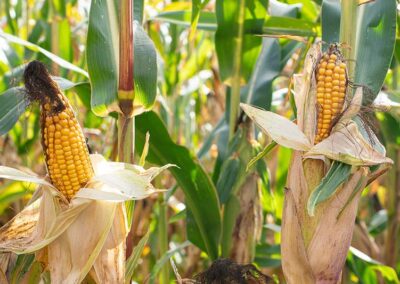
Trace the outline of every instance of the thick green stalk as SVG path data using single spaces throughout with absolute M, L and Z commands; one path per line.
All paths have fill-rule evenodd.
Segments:
M 240 0 L 240 4 L 238 16 L 238 34 L 235 40 L 235 52 L 233 68 L 233 74 L 231 82 L 232 91 L 231 94 L 230 103 L 229 126 L 229 141 L 233 138 L 234 134 L 239 110 L 240 100 L 241 69 L 242 55 L 241 57 L 243 40 L 244 30 L 245 3 L 245 0 Z
M 348 60 L 348 73 L 350 79 L 354 78 L 355 65 L 357 42 L 357 34 L 356 36 L 357 28 L 357 16 L 358 0 L 341 0 L 341 11 L 340 36 L 340 41 L 343 45 L 343 49 L 342 47 L 344 57 Z
M 134 142 L 135 132 L 134 117 L 127 117 L 121 113 L 118 118 L 118 156 L 120 162 L 130 163 L 134 163 L 134 147 L 135 143 Z

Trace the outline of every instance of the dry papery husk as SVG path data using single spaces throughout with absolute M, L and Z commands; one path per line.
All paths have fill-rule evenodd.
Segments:
M 140 167 L 128 164 L 108 162 L 100 155 L 90 155 L 95 172 L 95 176 L 86 188 L 80 190 L 76 196 L 69 202 L 47 181 L 15 169 L 0 166 L 0 177 L 41 184 L 35 198 L 21 212 L 0 229 L 0 252 L 12 252 L 17 254 L 36 253 L 37 260 L 41 261 L 50 272 L 52 283 L 81 283 L 88 273 L 99 283 L 124 283 L 125 263 L 125 241 L 128 231 L 127 218 L 123 201 L 144 198 L 150 194 L 157 191 L 150 183 L 153 178 L 169 165 L 159 168 L 154 167 L 146 170 Z
M 41 197 L 28 206 L 18 215 L 0 229 L 0 250 L 22 254 L 37 252 L 45 266 L 50 272 L 52 283 L 80 283 L 93 266 L 96 273 L 103 282 L 99 283 L 123 283 L 124 275 L 124 257 L 125 249 L 124 244 L 127 233 L 126 221 L 123 203 L 99 201 L 84 199 L 73 199 L 69 205 L 59 201 L 62 200 L 55 195 L 51 191 L 43 186 L 38 190 L 42 191 Z
M 322 54 L 320 44 L 316 44 L 309 51 L 305 61 L 303 73 L 295 75 L 295 84 L 294 88 L 297 111 L 297 124 L 274 113 L 262 110 L 243 104 L 241 106 L 248 116 L 266 133 L 279 144 L 294 150 L 289 170 L 285 198 L 283 214 L 281 247 L 282 251 L 282 264 L 285 277 L 288 283 L 338 283 L 351 241 L 357 211 L 358 203 L 363 188 L 374 179 L 385 172 L 393 162 L 386 156 L 385 149 L 372 132 L 367 139 L 363 133 L 360 124 L 356 123 L 355 118 L 360 110 L 363 95 L 362 88 L 358 88 L 352 98 L 345 103 L 340 120 L 334 126 L 329 137 L 314 146 L 317 117 L 315 67 Z M 316 207 L 314 216 L 309 215 L 307 209 L 307 203 L 311 193 L 319 185 L 326 174 L 333 160 L 352 165 L 350 177 L 337 188 L 333 196 Z M 370 170 L 370 166 L 375 166 L 374 171 Z

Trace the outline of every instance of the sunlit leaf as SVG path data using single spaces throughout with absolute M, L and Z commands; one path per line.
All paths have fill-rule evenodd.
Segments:
M 163 165 L 167 162 L 175 164 L 178 168 L 171 168 L 170 171 L 174 176 L 183 192 L 185 193 L 185 199 L 188 208 L 192 213 L 196 224 L 187 223 L 188 239 L 198 246 L 205 250 L 212 259 L 218 258 L 218 245 L 221 232 L 221 218 L 219 208 L 219 203 L 216 190 L 208 175 L 198 163 L 193 155 L 191 155 L 187 149 L 174 143 L 171 139 L 163 123 L 154 112 L 147 112 L 140 115 L 135 119 L 136 127 L 136 148 L 139 153 L 143 150 L 146 133 L 149 132 L 151 138 L 147 161 L 154 164 Z M 198 242 L 199 237 L 203 243 Z
M 1 37 L 8 41 L 25 47 L 30 49 L 30 50 L 42 53 L 44 55 L 62 67 L 73 71 L 83 75 L 88 78 L 88 73 L 75 65 L 50 52 L 41 47 L 37 45 L 24 40 L 9 34 L 5 33 L 1 30 L 0 31 L 0 37 Z
M 22 88 L 15 87 L 8 90 L 1 95 L 0 96 L 0 135 L 7 133 L 15 124 L 18 120 L 20 116 L 24 113 L 29 103 Z

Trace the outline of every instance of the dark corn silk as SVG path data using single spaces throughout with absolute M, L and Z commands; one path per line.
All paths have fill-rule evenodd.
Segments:
M 348 82 L 346 65 L 339 51 L 336 46 L 332 46 L 327 53 L 323 54 L 316 68 L 317 94 L 317 118 L 318 120 L 315 141 L 315 145 L 328 137 L 333 126 L 333 122 L 340 113 L 343 107 Z
M 52 184 L 65 196 L 70 199 L 89 181 L 94 174 L 90 160 L 87 145 L 81 128 L 67 99 L 59 89 L 57 85 L 52 79 L 43 64 L 37 61 L 33 61 L 28 65 L 24 74 L 25 85 L 30 99 L 40 102 L 41 114 L 42 145 L 44 151 L 47 168 Z

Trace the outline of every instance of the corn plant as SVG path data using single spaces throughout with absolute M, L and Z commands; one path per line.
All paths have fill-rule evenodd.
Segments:
M 0 227 L 0 283 L 340 283 L 398 283 L 399 241 L 398 203 L 399 119 L 398 78 L 399 42 L 396 27 L 398 15 L 395 0 L 245 0 L 187 1 L 133 0 L 75 1 L 65 0 L 0 1 Z

